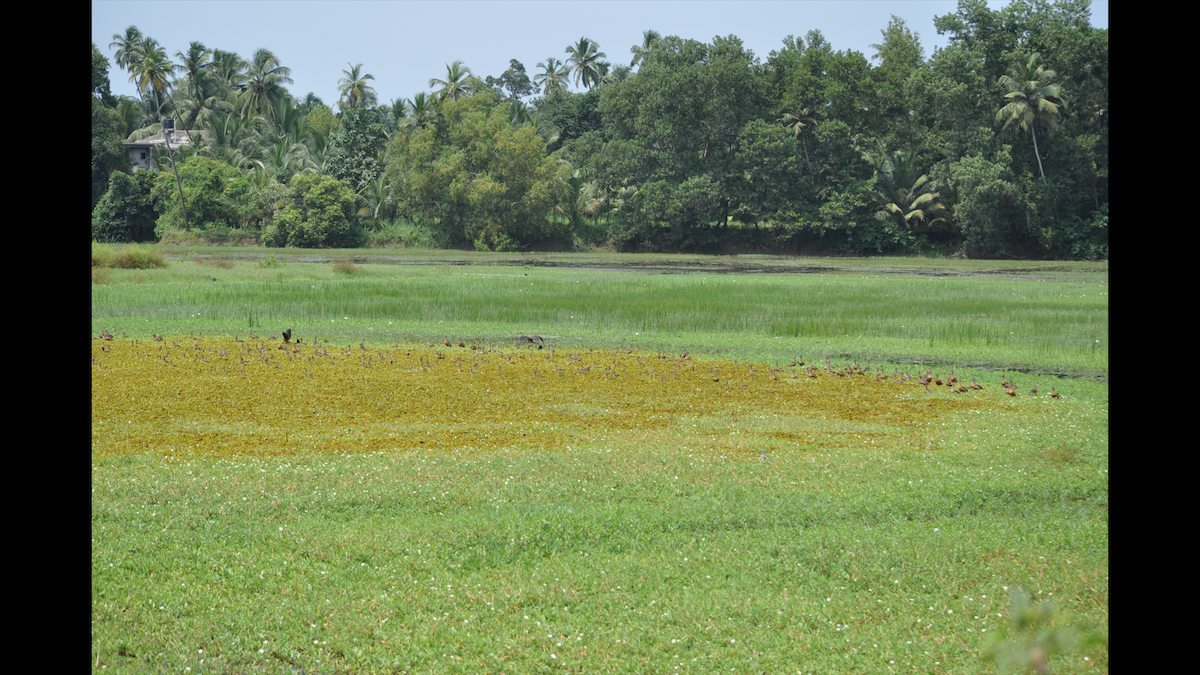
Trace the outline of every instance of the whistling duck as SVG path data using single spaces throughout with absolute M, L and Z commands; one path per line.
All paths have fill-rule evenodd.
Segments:
M 1059 399 L 1060 395 L 1056 392 L 1053 386 L 1052 385 L 1052 389 L 1050 393 L 1050 396 L 1055 399 Z

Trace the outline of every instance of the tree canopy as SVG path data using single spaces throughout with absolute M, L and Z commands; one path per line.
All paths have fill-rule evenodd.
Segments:
M 123 70 L 140 91 L 138 97 L 113 97 L 107 80 L 110 61 L 93 45 L 93 205 L 118 184 L 114 198 L 130 204 L 126 182 L 111 175 L 131 170 L 122 143 L 156 135 L 161 117 L 173 115 L 192 143 L 178 151 L 185 197 L 202 174 L 223 177 L 197 195 L 197 228 L 203 232 L 239 227 L 278 245 L 326 245 L 355 237 L 303 235 L 312 216 L 289 200 L 321 183 L 326 195 L 347 194 L 315 179 L 336 181 L 350 194 L 349 228 L 373 236 L 400 222 L 441 246 L 520 248 L 602 245 L 618 250 L 933 253 L 979 256 L 1106 257 L 1108 214 L 1108 32 L 1091 27 L 1089 0 L 1015 0 L 995 10 L 982 0 L 961 0 L 954 11 L 933 20 L 950 44 L 929 54 L 905 20 L 893 16 L 867 54 L 836 48 L 819 29 L 783 37 L 778 48 L 760 57 L 732 34 L 701 42 L 645 29 L 628 65 L 608 63 L 600 45 L 585 35 L 536 65 L 532 74 L 515 58 L 501 74 L 478 77 L 459 60 L 409 98 L 389 91 L 359 64 L 346 63 L 338 87 L 337 115 L 316 96 L 291 93 L 291 71 L 266 47 L 248 58 L 197 42 L 179 45 L 172 62 L 166 49 L 133 25 L 113 36 L 111 64 Z M 151 205 L 162 233 L 178 224 L 164 187 Z

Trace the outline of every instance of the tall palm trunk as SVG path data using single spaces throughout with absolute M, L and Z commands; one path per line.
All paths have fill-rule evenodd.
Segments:
M 161 115 L 161 105 L 159 102 L 157 90 L 155 90 L 155 98 L 159 116 L 160 130 L 163 135 L 168 152 L 169 157 L 177 184 L 177 188 L 180 196 L 185 231 L 190 231 L 186 210 L 186 205 L 176 164 L 173 155 L 170 139 L 162 123 L 163 119 Z
M 1032 135 L 1035 148 L 1035 154 L 1037 158 L 1042 179 L 1044 186 L 1046 183 L 1046 178 L 1044 172 L 1036 138 L 1036 131 L 1031 124 L 1030 128 Z
M 810 180 L 815 188 L 815 178 L 813 174 L 811 163 L 807 149 L 806 141 L 802 133 L 801 135 L 802 143 L 804 150 L 806 158 L 806 162 L 809 170 Z

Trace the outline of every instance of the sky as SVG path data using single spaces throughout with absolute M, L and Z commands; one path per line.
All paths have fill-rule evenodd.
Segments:
M 92 41 L 109 59 L 113 94 L 137 95 L 125 72 L 115 66 L 112 38 L 132 24 L 160 43 L 175 63 L 193 40 L 249 58 L 258 48 L 269 48 L 291 72 L 290 92 L 300 99 L 311 91 L 336 110 L 338 81 L 351 66 L 361 63 L 382 103 L 430 90 L 430 78 L 445 79 L 446 65 L 458 59 L 479 77 L 502 75 L 514 58 L 522 63 L 531 79 L 542 70 L 535 66 L 550 57 L 566 61 L 566 47 L 587 36 L 615 66 L 631 62 L 630 46 L 641 44 L 645 29 L 710 43 L 713 37 L 735 35 L 761 60 L 782 47 L 783 38 L 819 29 L 834 49 L 860 51 L 870 60 L 892 15 L 900 16 L 919 37 L 927 58 L 949 42 L 934 29 L 933 17 L 955 12 L 956 0 L 592 0 L 588 2 L 564 0 L 377 0 L 373 1 L 279 0 L 91 0 Z M 1091 22 L 1097 28 L 1108 28 L 1108 0 L 1093 0 Z M 988 0 L 993 9 L 1005 6 L 1006 0 Z

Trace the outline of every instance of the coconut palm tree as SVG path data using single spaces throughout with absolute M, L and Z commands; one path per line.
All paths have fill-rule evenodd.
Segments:
M 408 103 L 406 118 L 404 123 L 410 131 L 419 128 L 423 128 L 435 123 L 437 118 L 436 97 L 426 92 L 417 93 Z
M 610 75 L 611 63 L 607 61 L 597 61 L 594 67 L 593 75 L 594 77 L 592 88 L 597 88 L 601 86 L 606 82 L 610 81 L 609 77 Z
M 304 99 L 298 102 L 298 106 L 302 114 L 306 114 L 318 105 L 324 105 L 322 99 L 313 92 L 309 92 Z
M 613 68 L 611 72 L 605 73 L 603 77 L 603 83 L 615 83 L 623 81 L 633 74 L 631 66 L 619 65 Z
M 219 95 L 219 91 L 213 91 L 216 87 L 214 82 L 206 82 L 212 77 L 201 72 L 200 76 L 201 82 L 194 86 L 186 86 L 179 88 L 177 96 L 173 95 L 172 100 L 175 106 L 176 113 L 180 119 L 180 127 L 186 130 L 203 127 L 203 118 L 210 114 L 232 110 L 234 106 Z
M 569 56 L 567 61 L 575 75 L 575 83 L 589 89 L 599 83 L 598 70 L 598 61 L 607 55 L 598 51 L 599 45 L 588 38 L 582 37 L 575 45 L 568 46 L 565 51 Z
M 124 35 L 114 33 L 113 40 L 108 47 L 117 48 L 114 57 L 116 65 L 125 70 L 130 70 L 130 66 L 136 59 L 136 51 L 143 37 L 139 29 L 131 24 L 126 30 Z
M 646 57 L 661 40 L 661 36 L 656 30 L 648 30 L 643 32 L 643 41 L 642 45 L 634 45 L 630 51 L 634 56 L 630 65 L 630 69 L 645 61 Z
M 1044 185 L 1046 180 L 1036 136 L 1035 123 L 1041 120 L 1053 133 L 1057 128 L 1057 120 L 1060 110 L 1068 106 L 1062 97 L 1061 86 L 1050 83 L 1056 76 L 1056 72 L 1038 64 L 1040 54 L 1034 53 L 1026 60 L 1015 64 L 1008 74 L 1000 76 L 999 84 L 1009 91 L 1004 95 L 1008 102 L 997 112 L 996 123 L 1004 122 L 1003 129 L 1007 129 L 1015 121 L 1021 129 L 1031 133 L 1041 175 Z
M 367 183 L 360 189 L 359 194 L 365 201 L 367 210 L 367 216 L 374 221 L 374 226 L 377 231 L 382 228 L 383 223 L 392 221 L 396 216 L 397 206 L 391 192 L 386 173 L 382 173 L 375 179 Z
M 549 95 L 553 90 L 565 88 L 569 73 L 568 66 L 555 58 L 551 57 L 535 65 L 543 69 L 542 73 L 535 76 L 534 81 L 537 86 L 543 90 L 543 95 Z
M 810 108 L 804 108 L 800 110 L 792 112 L 786 112 L 779 120 L 787 125 L 793 132 L 793 134 L 801 139 L 811 180 L 813 173 L 811 163 L 807 149 L 806 141 L 803 135 L 803 130 L 808 126 L 816 126 L 816 119 L 810 116 Z
M 137 130 L 143 128 L 149 119 L 141 101 L 128 96 L 121 96 L 117 97 L 116 111 L 122 122 L 122 137 L 126 139 Z
M 190 44 L 187 52 L 176 52 L 174 56 L 181 62 L 175 66 L 176 71 L 194 85 L 198 82 L 205 67 L 211 60 L 212 51 L 199 42 L 193 40 Z
M 152 94 L 155 100 L 156 117 L 161 116 L 162 103 L 160 94 L 166 90 L 170 82 L 170 76 L 175 67 L 168 58 L 165 51 L 153 38 L 145 37 L 136 45 L 130 59 L 130 82 L 135 85 L 142 95 Z
M 339 107 L 343 109 L 354 108 L 361 104 L 369 105 L 377 99 L 377 95 L 375 89 L 367 85 L 366 81 L 375 79 L 370 73 L 362 73 L 363 64 L 352 65 L 348 63 L 351 67 L 349 71 L 343 70 L 344 77 L 339 80 L 338 87 L 340 96 Z
M 470 69 L 464 66 L 461 61 L 456 61 L 451 64 L 446 64 L 447 72 L 446 80 L 434 78 L 429 80 L 429 87 L 441 87 L 435 93 L 439 100 L 449 99 L 455 101 L 467 94 L 466 81 L 471 75 Z
M 211 134 L 211 142 L 206 143 L 199 153 L 241 169 L 245 169 L 251 166 L 254 160 L 261 158 L 262 154 L 258 136 L 253 131 L 254 121 L 247 121 L 239 114 L 231 110 L 222 112 L 216 112 L 205 117 L 202 122 L 203 128 Z
M 246 118 L 269 114 L 287 92 L 283 85 L 293 83 L 289 68 L 282 66 L 278 58 L 269 49 L 258 49 L 250 61 L 238 101 L 238 106 Z
M 395 132 L 405 126 L 410 102 L 405 98 L 395 98 L 391 103 L 380 105 L 378 108 L 378 119 L 383 128 L 383 132 L 385 137 L 390 139 Z
M 900 226 L 914 232 L 920 232 L 939 222 L 945 221 L 948 210 L 939 193 L 931 190 L 933 186 L 926 175 L 921 174 L 913 150 L 902 155 L 888 152 L 881 147 L 879 156 L 864 156 L 875 168 L 876 189 L 879 199 L 879 205 L 875 217 L 879 221 L 893 220 Z
M 532 126 L 542 136 L 548 147 L 559 140 L 560 136 L 560 131 L 556 126 L 551 123 L 549 119 L 540 112 L 535 110 L 531 112 L 527 110 L 528 124 Z
M 293 141 L 289 138 L 276 136 L 263 149 L 263 156 L 259 163 L 270 175 L 281 183 L 287 183 L 294 174 L 307 170 L 315 170 L 316 167 L 309 156 L 308 149 L 304 144 Z
M 245 60 L 235 53 L 216 49 L 212 53 L 210 62 L 207 69 L 215 76 L 226 92 L 232 92 L 239 91 L 245 82 L 246 76 L 245 72 L 248 65 Z
M 169 78 L 175 67 L 169 60 L 165 51 L 156 41 L 148 37 L 143 37 L 136 47 L 130 61 L 131 74 L 130 81 L 136 85 L 139 92 L 144 95 L 149 91 L 153 91 L 156 108 L 156 118 L 161 118 L 162 105 L 160 93 L 165 91 L 169 83 Z M 166 147 L 175 177 L 180 197 L 185 231 L 189 229 L 185 202 L 174 156 L 170 143 L 166 143 Z
M 510 122 L 514 128 L 520 128 L 529 122 L 531 109 L 523 102 L 518 100 L 510 102 L 508 106 Z

